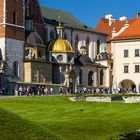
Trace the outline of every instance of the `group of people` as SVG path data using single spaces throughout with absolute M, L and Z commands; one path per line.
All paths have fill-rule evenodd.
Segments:
M 89 89 L 85 87 L 82 88 L 78 90 L 77 88 L 76 93 L 87 94 L 124 94 L 128 93 L 133 94 L 137 93 L 135 88 L 133 89 L 128 89 L 120 87 L 118 88 L 95 88 Z
M 37 96 L 46 95 L 53 95 L 54 92 L 53 91 L 54 89 L 52 87 L 48 88 L 44 86 L 30 86 L 24 87 L 26 86 L 20 86 L 16 85 L 14 88 L 14 95 L 17 96 L 27 95 L 28 96 L 39 95 Z M 61 96 L 64 92 L 63 91 L 63 87 L 60 87 L 59 89 L 59 93 Z
M 28 86 L 16 85 L 13 90 L 15 96 L 21 96 L 25 95 L 28 96 L 39 95 L 37 96 L 46 95 L 52 95 L 57 94 L 61 95 L 65 94 L 69 95 L 74 93 L 85 94 L 122 94 L 129 93 L 133 94 L 137 93 L 135 88 L 133 89 L 128 89 L 120 87 L 118 88 L 89 88 L 85 87 L 78 89 L 75 90 L 75 93 L 72 88 L 67 88 L 65 91 L 63 87 L 58 87 L 60 88 L 56 90 L 54 87 L 37 86 Z M 3 95 L 8 95 L 5 93 L 7 93 L 5 88 L 1 86 L 0 87 L 0 93 L 1 97 Z

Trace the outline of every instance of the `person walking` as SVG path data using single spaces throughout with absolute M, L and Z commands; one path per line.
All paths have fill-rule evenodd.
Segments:
M 19 90 L 18 92 L 18 88 L 17 84 L 14 88 L 14 95 L 17 96 L 18 96 Z
M 20 86 L 18 90 L 19 90 L 19 95 L 21 96 L 23 91 L 22 86 Z
M 45 95 L 48 95 L 48 89 L 47 86 L 44 90 Z

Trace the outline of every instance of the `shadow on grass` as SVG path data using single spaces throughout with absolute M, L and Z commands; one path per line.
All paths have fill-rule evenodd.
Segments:
M 24 119 L 19 116 L 12 113 L 6 110 L 0 108 L 0 140 L 59 140 L 63 139 L 61 138 L 52 132 L 48 129 L 44 129 L 44 128 L 28 120 Z
M 121 136 L 120 140 L 140 140 L 140 136 L 136 135 L 136 133 L 132 132 L 130 133 L 128 133 L 120 134 L 120 138 Z

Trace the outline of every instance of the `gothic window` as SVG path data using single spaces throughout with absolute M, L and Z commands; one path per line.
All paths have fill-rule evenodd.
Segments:
M 100 72 L 100 85 L 103 85 L 104 74 L 102 69 Z
M 19 77 L 19 65 L 17 61 L 14 61 L 13 64 L 13 75 L 17 77 Z
M 89 46 L 89 42 L 90 43 L 89 37 L 87 37 L 86 40 L 86 51 L 88 55 Z
M 54 38 L 54 33 L 53 29 L 50 33 L 50 40 L 53 40 Z
M 26 9 L 26 16 L 29 17 L 29 4 Z
M 78 54 L 78 43 L 79 39 L 78 34 L 76 34 L 75 39 L 75 53 Z
M 13 15 L 13 24 L 17 24 L 17 14 L 14 10 Z
M 93 72 L 91 71 L 89 71 L 88 76 L 88 86 L 92 86 L 93 84 Z
M 83 83 L 82 79 L 83 77 L 83 73 L 81 68 L 79 71 L 79 84 L 82 85 Z
M 100 40 L 97 40 L 97 54 L 101 53 L 100 52 Z

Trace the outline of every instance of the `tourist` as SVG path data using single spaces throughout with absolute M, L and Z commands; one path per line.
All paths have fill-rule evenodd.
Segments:
M 63 93 L 63 87 L 60 87 L 59 90 L 59 94 L 62 95 Z
M 50 94 L 53 94 L 53 88 L 51 86 L 50 90 Z
M 86 87 L 83 87 L 84 94 L 86 94 L 87 90 Z
M 22 94 L 22 92 L 23 90 L 21 85 L 18 90 L 19 92 L 20 97 Z
M 42 91 L 41 87 L 39 86 L 37 90 L 37 95 L 40 96 Z
M 70 95 L 71 91 L 71 90 L 68 86 L 67 90 L 67 94 Z
M 44 90 L 45 95 L 48 95 L 48 89 L 47 86 Z
M 94 89 L 92 89 L 92 94 L 94 94 Z
M 26 95 L 29 96 L 30 91 L 30 87 L 28 85 Z
M 17 84 L 14 88 L 14 92 L 15 96 L 18 96 L 18 88 Z
M 3 95 L 2 88 L 1 86 L 0 89 L 0 95 Z

